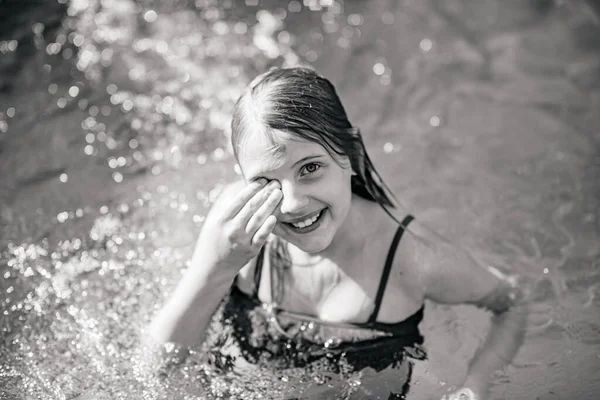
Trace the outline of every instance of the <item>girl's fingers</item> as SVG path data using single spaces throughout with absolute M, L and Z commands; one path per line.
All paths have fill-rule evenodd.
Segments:
M 235 222 L 235 225 L 243 231 L 244 231 L 250 219 L 262 205 L 264 203 L 268 200 L 271 193 L 278 185 L 278 182 L 273 181 L 270 183 L 252 197 L 247 202 L 241 209 L 234 218 Z
M 269 215 L 266 219 L 262 225 L 256 232 L 252 238 L 252 246 L 258 249 L 265 243 L 270 233 L 271 233 L 277 222 L 277 218 L 273 215 Z
M 245 232 L 252 237 L 257 230 L 261 227 L 268 217 L 274 213 L 282 198 L 282 193 L 280 189 L 274 189 L 269 195 L 267 199 L 260 206 L 249 219 L 245 228 Z
M 226 220 L 230 219 L 236 216 L 252 198 L 254 198 L 265 186 L 265 181 L 262 180 L 260 181 L 253 182 L 247 185 L 237 193 L 233 193 L 234 198 L 230 203 L 223 207 L 222 216 L 223 219 Z

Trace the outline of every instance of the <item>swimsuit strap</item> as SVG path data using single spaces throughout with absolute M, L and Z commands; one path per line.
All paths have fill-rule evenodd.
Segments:
M 254 283 L 253 296 L 258 299 L 258 293 L 260 284 L 264 260 L 264 256 L 266 244 L 261 247 L 256 259 L 256 263 L 254 273 Z
M 396 249 L 407 225 L 415 218 L 411 215 L 407 215 L 401 223 L 396 232 L 391 245 L 389 249 L 377 292 L 375 300 L 375 307 L 368 320 L 369 323 L 375 323 L 381 306 L 381 305 L 389 276 L 392 267 Z

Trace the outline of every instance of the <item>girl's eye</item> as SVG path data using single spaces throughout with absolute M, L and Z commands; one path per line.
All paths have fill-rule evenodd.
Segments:
M 315 163 L 308 163 L 303 167 L 301 171 L 301 175 L 305 175 L 304 171 L 305 172 L 308 174 L 310 174 L 314 173 L 322 167 L 319 164 Z

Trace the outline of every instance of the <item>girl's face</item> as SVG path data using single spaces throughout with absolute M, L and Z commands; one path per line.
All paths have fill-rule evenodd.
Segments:
M 278 220 L 274 233 L 307 253 L 316 253 L 324 250 L 329 246 L 338 230 L 346 218 L 350 210 L 352 194 L 351 189 L 351 170 L 349 160 L 345 158 L 336 162 L 320 144 L 304 140 L 292 134 L 281 131 L 274 131 L 274 141 L 262 134 L 248 134 L 241 143 L 238 155 L 239 163 L 244 176 L 248 183 L 261 178 L 280 181 L 283 198 L 276 213 Z

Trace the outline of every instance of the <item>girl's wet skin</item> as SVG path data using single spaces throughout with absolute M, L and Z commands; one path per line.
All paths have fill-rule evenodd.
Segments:
M 339 243 L 332 243 L 337 233 L 350 232 L 354 221 L 350 216 L 352 194 L 350 188 L 350 177 L 352 172 L 347 159 L 336 160 L 319 144 L 304 141 L 284 132 L 274 132 L 272 140 L 258 134 L 248 137 L 241 148 L 239 158 L 239 163 L 245 179 L 250 182 L 260 178 L 279 181 L 283 197 L 276 214 L 278 221 L 274 233 L 291 243 L 306 253 L 318 254 Z M 271 156 L 273 147 L 280 148 L 277 156 Z M 311 222 L 310 227 L 300 227 L 298 223 Z
M 227 369 L 233 353 L 239 366 L 245 357 L 231 337 L 231 314 L 220 320 L 218 304 L 201 303 L 218 310 L 213 325 L 206 332 L 206 351 L 193 347 L 187 359 L 179 346 L 165 346 L 167 359 L 146 363 L 145 355 L 155 354 L 139 343 L 148 337 L 148 321 L 168 302 L 183 274 L 197 290 L 206 277 L 186 273 L 207 251 L 192 257 L 199 230 L 213 218 L 207 212 L 229 182 L 245 177 L 227 143 L 234 102 L 256 73 L 280 65 L 310 64 L 333 81 L 353 123 L 360 127 L 372 159 L 405 207 L 417 216 L 397 248 L 395 269 L 416 253 L 420 225 L 428 225 L 473 251 L 482 265 L 521 274 L 529 281 L 532 304 L 525 341 L 513 364 L 492 378 L 492 399 L 541 399 L 558 395 L 584 399 L 597 391 L 598 268 L 600 213 L 597 172 L 598 89 L 597 16 L 587 2 L 510 2 L 499 9 L 496 0 L 435 2 L 376 0 L 367 2 L 331 1 L 232 1 L 136 1 L 62 1 L 1 4 L 0 49 L 0 398 L 40 398 L 280 398 L 289 391 L 299 396 L 314 381 L 323 397 L 388 398 L 390 391 L 401 394 L 409 366 L 353 370 L 345 360 L 339 360 L 340 373 L 301 368 L 277 373 L 249 362 L 236 372 Z M 279 209 L 289 188 L 301 214 L 325 207 L 329 227 L 345 196 L 302 194 L 299 178 L 296 186 L 250 186 L 246 201 L 257 196 L 255 214 L 247 214 L 250 228 L 289 234 L 287 250 L 294 263 L 283 280 L 284 294 L 279 306 L 331 321 L 367 321 L 396 224 L 377 206 L 378 214 L 369 214 L 373 203 L 353 194 L 348 213 L 326 247 L 327 237 L 306 244 L 326 248 L 318 253 L 306 252 L 293 241 L 320 231 L 286 229 Z M 490 314 L 469 306 L 447 307 L 428 301 L 419 328 L 426 338 L 427 359 L 413 360 L 411 398 L 439 398 L 464 381 L 471 357 L 483 342 Z M 390 277 L 378 319 L 393 323 L 413 314 L 421 304 L 417 276 L 399 268 Z M 220 296 L 228 291 L 238 268 L 220 264 L 227 273 L 208 287 Z M 244 267 L 237 278 L 239 290 L 253 294 L 252 268 Z M 495 308 L 511 299 L 498 291 L 483 302 Z M 257 298 L 272 301 L 268 272 Z M 238 260 L 254 257 L 260 249 L 249 246 L 235 255 Z M 468 280 L 454 273 L 449 260 L 443 281 Z M 393 351 L 363 353 L 384 361 Z M 250 185 L 242 180 L 232 193 L 238 194 Z M 279 175 L 280 164 L 263 166 Z M 194 333 L 203 322 L 190 320 Z

